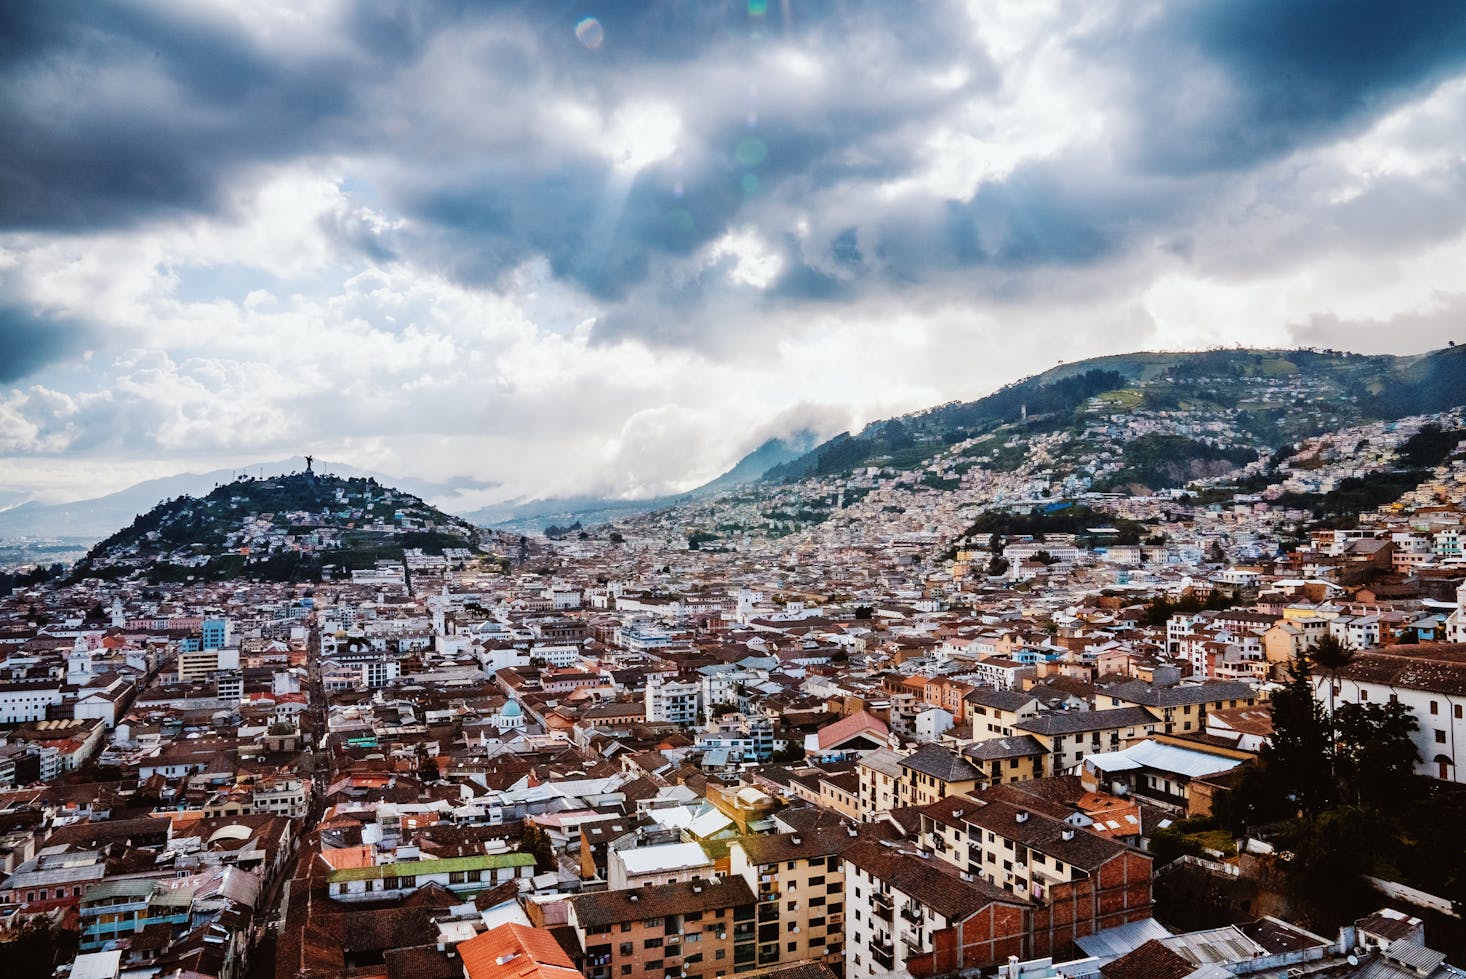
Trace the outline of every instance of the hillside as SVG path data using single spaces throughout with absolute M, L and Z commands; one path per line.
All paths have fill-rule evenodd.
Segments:
M 1065 365 L 1009 385 L 980 400 L 945 405 L 868 425 L 860 433 L 837 435 L 801 457 L 771 469 L 765 478 L 785 483 L 811 477 L 848 475 L 863 467 L 916 470 L 959 444 L 964 465 L 1011 472 L 1031 462 L 1076 472 L 1099 461 L 1105 473 L 1090 473 L 1097 489 L 1141 490 L 1184 485 L 1188 480 L 1221 475 L 1302 439 L 1353 425 L 1443 410 L 1466 402 L 1466 348 L 1449 348 L 1411 357 L 1371 356 L 1332 351 L 1236 349 L 1186 353 L 1142 353 L 1104 357 Z M 1044 442 L 1046 456 L 1032 455 L 1038 442 Z
M 303 470 L 306 462 L 301 456 L 270 462 L 258 462 L 239 469 L 224 469 L 198 473 L 184 473 L 144 481 L 104 496 L 67 503 L 51 504 L 28 501 L 0 511 L 0 540 L 19 537 L 42 538 L 56 537 L 88 547 L 163 500 L 185 495 L 201 496 L 247 472 L 260 477 Z M 359 469 L 345 464 L 315 460 L 315 472 L 350 478 L 373 478 L 422 497 L 442 500 L 450 497 L 464 485 L 388 476 Z M 470 488 L 482 489 L 493 485 L 479 482 Z
M 416 548 L 437 555 L 450 548 L 475 549 L 479 532 L 468 522 L 444 513 L 411 494 L 379 484 L 375 479 L 298 472 L 264 479 L 244 478 L 219 486 L 204 496 L 181 496 L 162 502 L 92 548 L 73 571 L 73 577 L 119 577 L 143 570 L 151 580 L 220 580 L 240 577 L 267 580 L 319 580 L 323 574 L 370 567 L 378 560 L 401 560 L 405 549 Z

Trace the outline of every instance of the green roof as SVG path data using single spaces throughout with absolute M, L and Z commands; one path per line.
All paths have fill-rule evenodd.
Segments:
M 330 883 L 391 877 L 419 876 L 478 870 L 495 870 L 510 867 L 532 866 L 535 862 L 534 854 L 515 852 L 514 853 L 479 855 L 442 859 L 392 863 L 369 867 L 355 867 L 332 870 L 327 878 Z
M 81 903 L 98 901 L 121 897 L 148 898 L 160 886 L 157 881 L 150 879 L 112 879 L 87 887 Z

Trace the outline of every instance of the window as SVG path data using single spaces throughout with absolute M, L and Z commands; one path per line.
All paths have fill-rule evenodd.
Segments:
M 620 931 L 624 933 L 625 932 L 630 932 L 632 928 L 632 924 L 628 922 L 624 922 L 620 924 Z
M 661 947 L 662 943 L 662 938 L 660 937 L 646 939 L 643 943 L 644 949 L 649 949 Z
M 1359 698 L 1361 702 L 1369 699 L 1367 690 L 1360 690 L 1359 694 Z
M 1440 744 L 1445 744 L 1447 740 L 1445 731 L 1437 728 L 1434 733 L 1435 737 L 1435 743 Z
M 633 967 L 631 964 L 624 964 L 620 967 L 622 976 L 629 975 L 632 973 Z
M 1463 708 L 1461 704 L 1454 705 L 1453 712 L 1454 718 L 1459 720 L 1463 718 Z
M 1429 713 L 1436 716 L 1439 712 L 1438 707 L 1438 702 L 1432 699 L 1429 703 Z
M 634 954 L 634 942 L 622 942 L 619 947 L 619 953 L 622 955 L 629 955 Z

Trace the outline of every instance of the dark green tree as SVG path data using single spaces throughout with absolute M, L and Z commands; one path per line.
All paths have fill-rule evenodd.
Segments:
M 1271 741 L 1259 752 L 1265 775 L 1265 794 L 1281 795 L 1292 803 L 1296 810 L 1312 818 L 1330 806 L 1334 797 L 1334 786 L 1327 762 L 1331 754 L 1327 719 L 1314 693 L 1310 663 L 1306 656 L 1300 656 L 1293 664 L 1289 681 L 1270 700 L 1273 729 Z M 1262 799 L 1262 807 L 1267 809 L 1269 800 Z
M 1396 700 L 1388 703 L 1342 704 L 1334 717 L 1335 769 L 1345 794 L 1354 804 L 1385 809 L 1392 808 L 1409 795 L 1414 787 L 1414 767 L 1421 760 L 1412 736 L 1419 726 L 1412 710 Z

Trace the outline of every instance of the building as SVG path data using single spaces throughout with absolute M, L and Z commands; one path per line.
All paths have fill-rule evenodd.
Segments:
M 743 878 L 758 897 L 758 968 L 804 961 L 822 961 L 837 969 L 843 961 L 844 867 L 841 855 L 860 839 L 853 827 L 836 826 L 791 833 L 743 837 L 730 844 L 730 875 Z
M 982 774 L 973 764 L 952 750 L 937 744 L 925 744 L 899 762 L 902 773 L 900 789 L 902 804 L 919 806 L 953 795 L 967 794 L 976 789 Z
M 904 969 L 916 977 L 955 974 L 961 970 L 989 968 L 1025 953 L 1026 901 L 932 857 L 887 842 L 860 840 L 843 854 L 847 907 L 844 922 L 845 979 L 869 979 Z
M 1201 732 L 1205 730 L 1207 710 L 1251 706 L 1257 703 L 1257 692 L 1250 684 L 1239 681 L 1224 681 L 1168 686 L 1149 684 L 1139 681 L 1129 681 L 1100 690 L 1096 697 L 1096 707 L 1101 709 L 1139 706 L 1150 710 L 1161 723 L 1157 729 L 1164 734 Z
M 700 684 L 696 681 L 681 682 L 655 677 L 649 679 L 645 692 L 646 717 L 648 721 L 673 723 L 684 726 L 690 726 L 698 723 L 699 713 Z
M 574 929 L 584 951 L 581 972 L 588 979 L 708 979 L 756 969 L 755 895 L 742 877 L 698 879 L 647 889 L 612 890 L 582 895 L 569 900 L 568 925 Z
M 1086 754 L 1116 750 L 1152 734 L 1159 725 L 1156 718 L 1146 708 L 1130 706 L 1090 711 L 1073 711 L 1044 714 L 1020 722 L 1015 726 L 1017 734 L 1030 736 L 1042 746 L 1044 754 L 1033 762 L 1041 777 L 1060 774 L 1082 761 Z
M 921 837 L 935 857 L 1031 903 L 1026 930 L 1025 956 L 1063 954 L 1075 939 L 1152 916 L 1151 857 L 1122 843 L 1079 828 L 1073 824 L 1009 801 L 954 798 L 921 809 Z
M 518 878 L 532 878 L 535 866 L 535 857 L 528 853 L 510 853 L 488 854 L 334 869 L 328 873 L 328 894 L 337 901 L 380 901 L 403 897 L 429 883 L 437 884 L 459 895 L 468 896 Z
M 1466 744 L 1466 660 L 1466 644 L 1427 644 L 1393 646 L 1361 652 L 1333 678 L 1315 674 L 1312 679 L 1318 699 L 1337 708 L 1346 703 L 1366 704 L 1399 701 L 1410 708 L 1419 726 L 1413 737 L 1420 757 L 1416 772 L 1446 781 L 1465 782 L 1460 763 Z
M 20 681 L 0 684 L 0 725 L 18 724 L 46 719 L 47 708 L 62 703 L 61 685 L 53 681 Z
M 570 958 L 549 931 L 512 922 L 506 922 L 457 945 L 456 950 L 462 963 L 465 979 L 582 979 Z

